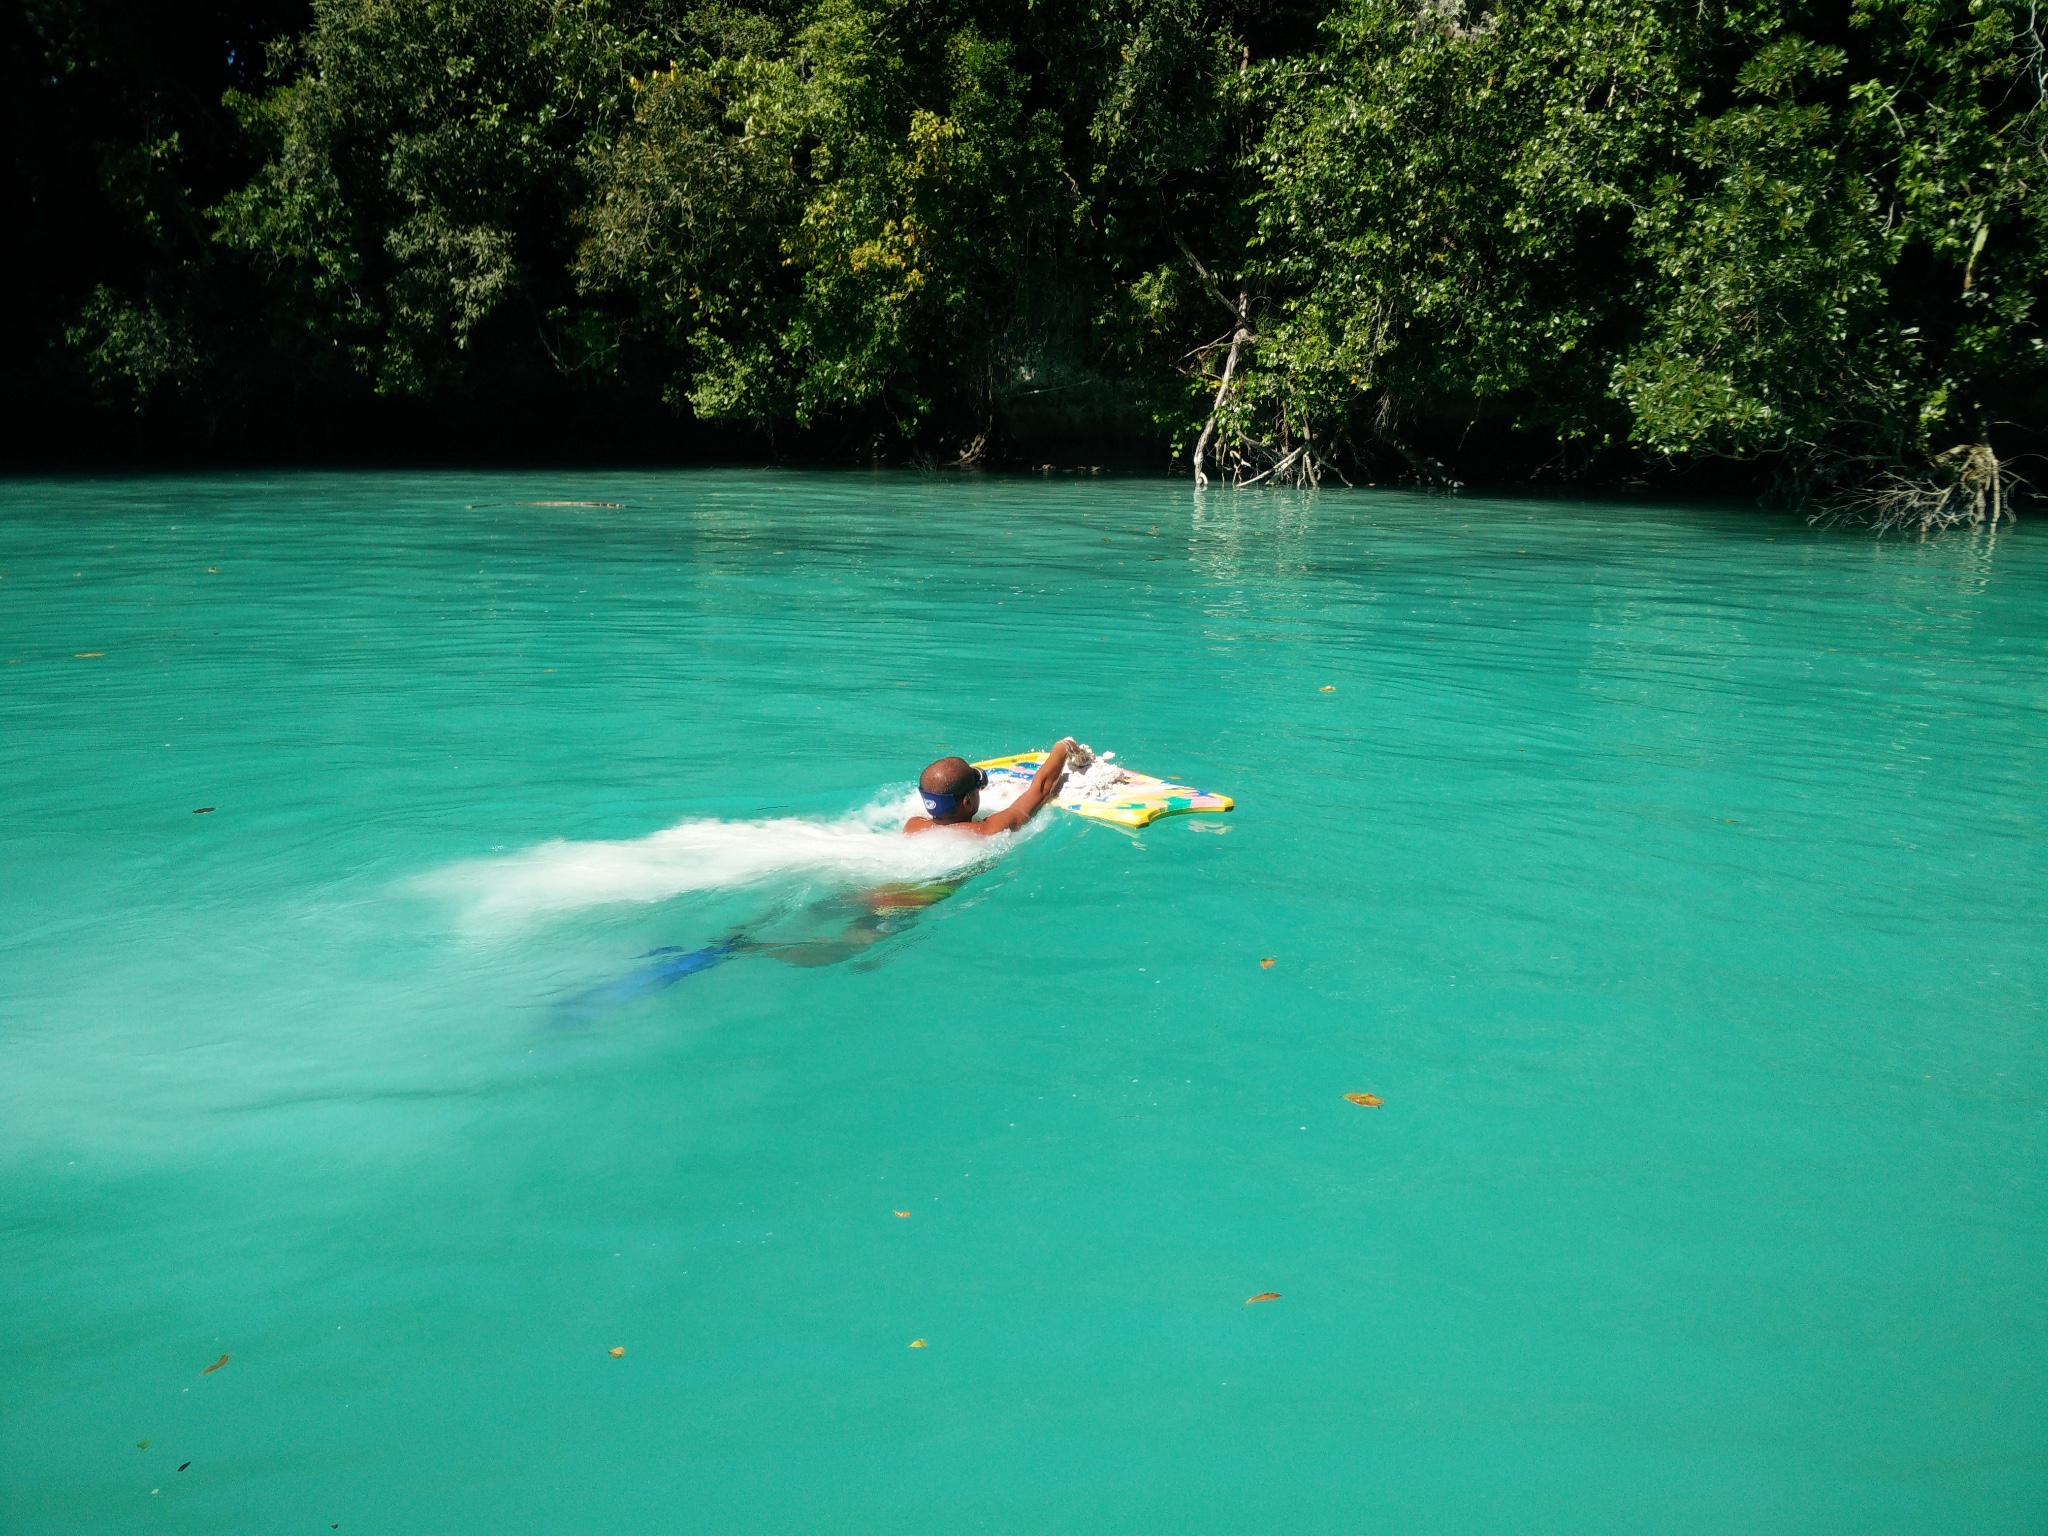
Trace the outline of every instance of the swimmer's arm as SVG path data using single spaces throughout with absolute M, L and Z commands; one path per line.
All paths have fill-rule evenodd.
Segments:
M 1012 804 L 1003 810 L 972 824 L 972 831 L 982 835 L 991 835 L 1013 829 L 1026 823 L 1056 793 L 1073 745 L 1073 738 L 1064 738 L 1053 746 L 1035 773 L 1031 782 Z

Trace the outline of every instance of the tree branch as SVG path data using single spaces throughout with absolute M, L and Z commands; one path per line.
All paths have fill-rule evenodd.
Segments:
M 1212 294 L 1223 307 L 1234 314 L 1238 312 L 1238 307 L 1232 305 L 1214 278 L 1181 235 L 1176 231 L 1173 235 L 1174 241 Z
M 1249 293 L 1248 289 L 1241 291 L 1234 309 L 1236 322 L 1222 377 L 1212 402 L 1212 408 L 1192 454 L 1194 478 L 1197 486 L 1206 486 L 1209 480 L 1204 468 L 1204 459 L 1216 425 L 1217 418 L 1233 379 L 1243 344 L 1253 336 L 1247 325 Z

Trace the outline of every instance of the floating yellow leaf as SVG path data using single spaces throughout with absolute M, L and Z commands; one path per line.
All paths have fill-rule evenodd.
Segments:
M 910 1218 L 911 1212 L 907 1210 L 896 1210 L 892 1213 L 899 1218 Z
M 1383 1103 L 1382 1098 L 1370 1093 L 1349 1093 L 1342 1095 L 1346 1100 L 1354 1104 L 1366 1107 L 1380 1107 Z
M 102 652 L 87 652 L 83 653 L 74 653 L 76 659 L 86 659 L 103 657 L 106 654 Z
M 622 1358 L 626 1352 L 624 1346 L 614 1346 L 608 1352 L 610 1357 L 615 1359 Z
M 912 1340 L 908 1347 L 914 1349 L 921 1349 L 927 1347 L 927 1341 L 922 1338 Z
M 1261 968 L 1268 969 L 1273 968 L 1276 963 L 1275 959 L 1271 957 L 1265 957 L 1259 961 Z
M 1281 1299 L 1281 1293 L 1266 1292 L 1249 1297 L 1245 1303 L 1246 1306 L 1258 1303 Z
M 1334 685 L 1323 685 L 1319 691 L 1330 693 L 1336 691 Z

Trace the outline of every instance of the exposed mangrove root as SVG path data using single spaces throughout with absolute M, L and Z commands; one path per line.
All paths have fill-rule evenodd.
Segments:
M 1313 488 L 1318 485 L 1329 466 L 1314 453 L 1308 443 L 1276 445 L 1241 435 L 1233 435 L 1216 453 L 1213 460 L 1218 474 L 1239 487 L 1248 487 L 1265 482 L 1302 488 Z
M 1849 521 L 1870 525 L 1880 535 L 1895 531 L 1913 531 L 1924 535 L 1958 527 L 1997 527 L 2001 521 L 2017 521 L 2011 502 L 2021 478 L 1998 458 L 1988 442 L 1958 445 L 1935 457 L 1925 472 L 1886 472 L 1866 488 L 1844 494 L 1809 520 L 1822 523 Z
M 1206 419 L 1190 456 L 1196 486 L 1207 487 L 1211 469 L 1237 486 L 1246 487 L 1265 482 L 1308 488 L 1318 485 L 1328 465 L 1312 450 L 1313 432 L 1303 423 L 1292 423 L 1285 404 L 1276 408 L 1278 444 L 1254 436 L 1244 430 L 1245 406 L 1233 396 L 1233 385 L 1240 386 L 1240 366 L 1250 366 L 1244 350 L 1259 340 L 1250 323 L 1251 290 L 1241 286 L 1234 303 L 1186 240 L 1175 232 L 1174 240 L 1205 288 L 1231 317 L 1227 352 Z M 1221 336 L 1188 354 L 1205 378 L 1209 359 L 1224 340 Z

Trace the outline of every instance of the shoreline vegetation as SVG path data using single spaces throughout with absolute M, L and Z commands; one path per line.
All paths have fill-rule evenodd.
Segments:
M 2028 0 L 769 0 L 248 0 L 168 8 L 133 0 L 25 0 L 0 27 L 8 103 L 4 452 L 9 464 L 566 458 L 1132 467 L 1227 483 L 1521 484 L 1765 496 L 1890 529 L 2006 520 L 2048 444 L 2048 15 Z

